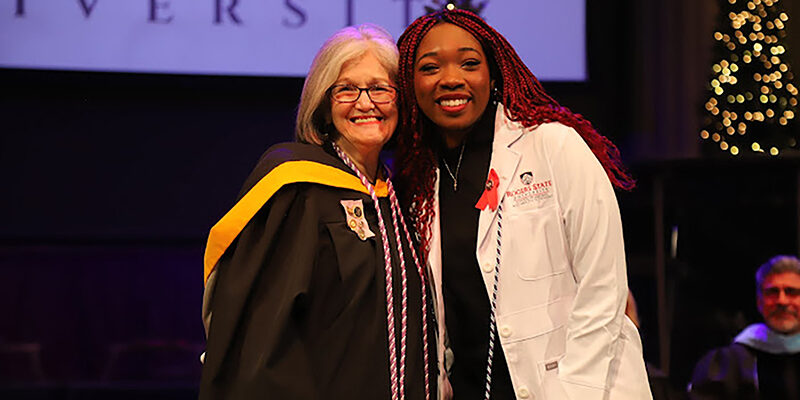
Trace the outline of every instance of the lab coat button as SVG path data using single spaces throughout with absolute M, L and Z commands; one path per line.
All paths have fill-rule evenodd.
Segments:
M 519 398 L 525 399 L 530 397 L 530 394 L 527 388 L 528 387 L 523 386 L 518 389 L 517 394 Z
M 489 273 L 493 271 L 494 270 L 491 264 L 487 263 L 484 263 L 482 267 L 482 268 L 485 273 Z
M 512 332 L 511 328 L 508 326 L 502 326 L 500 330 L 500 335 L 505 338 L 507 338 L 511 336 Z

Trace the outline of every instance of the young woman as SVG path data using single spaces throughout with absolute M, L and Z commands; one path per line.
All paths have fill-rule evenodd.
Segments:
M 399 39 L 400 58 L 399 75 L 402 132 L 398 138 L 397 179 L 402 198 L 421 237 L 436 294 L 439 333 L 448 343 L 439 347 L 440 361 L 452 354 L 439 368 L 452 365 L 449 380 L 456 399 L 498 398 L 573 399 L 651 399 L 638 331 L 624 313 L 628 292 L 620 215 L 612 185 L 630 189 L 634 183 L 622 166 L 616 147 L 593 129 L 590 123 L 549 97 L 506 40 L 477 15 L 455 9 L 424 16 L 413 22 Z M 440 384 L 446 396 L 449 388 L 445 380 Z
M 200 388 L 200 399 L 428 399 L 431 392 L 436 393 L 435 379 L 429 379 L 429 363 L 435 359 L 433 325 L 429 323 L 425 274 L 417 257 L 386 170 L 380 165 L 379 152 L 398 126 L 396 96 L 397 50 L 387 32 L 371 24 L 342 29 L 325 43 L 314 60 L 304 86 L 298 112 L 296 133 L 299 143 L 278 144 L 267 151 L 247 181 L 240 200 L 211 230 L 205 255 L 206 285 L 204 316 L 208 331 L 207 353 Z

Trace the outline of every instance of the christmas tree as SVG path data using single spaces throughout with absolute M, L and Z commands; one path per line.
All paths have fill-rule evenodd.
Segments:
M 798 135 L 795 118 L 798 101 L 798 90 L 786 54 L 787 25 L 789 18 L 778 0 L 721 0 L 717 30 L 714 34 L 715 44 L 712 74 L 708 87 L 709 93 L 704 105 L 705 111 L 704 128 L 699 134 L 709 146 L 716 147 L 735 156 L 742 154 L 768 154 L 775 156 L 786 150 L 798 150 Z

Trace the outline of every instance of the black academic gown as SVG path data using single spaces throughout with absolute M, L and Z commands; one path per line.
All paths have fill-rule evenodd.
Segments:
M 800 400 L 800 353 L 772 353 L 761 350 L 752 345 L 735 342 L 728 346 L 712 350 L 699 361 L 694 369 L 688 394 L 690 400 Z
M 250 219 L 215 264 L 215 286 L 209 304 L 212 313 L 199 399 L 384 399 L 391 398 L 389 372 L 384 260 L 381 236 L 372 199 L 368 194 L 345 187 L 341 180 L 313 172 L 316 165 L 353 175 L 331 150 L 312 145 L 292 143 L 277 145 L 267 151 L 245 184 L 244 194 L 259 182 L 271 179 L 278 189 Z M 406 373 L 406 399 L 424 399 L 421 294 L 420 279 L 408 247 L 404 242 L 408 287 L 408 317 Z M 397 342 L 400 349 L 400 270 L 388 198 L 383 196 L 379 201 L 388 232 L 393 264 Z M 348 225 L 341 200 L 360 200 L 370 229 L 376 236 L 362 240 Z M 428 320 L 429 365 L 432 399 L 436 394 L 434 321 Z M 270 175 L 280 165 L 297 160 L 313 161 L 277 178 Z

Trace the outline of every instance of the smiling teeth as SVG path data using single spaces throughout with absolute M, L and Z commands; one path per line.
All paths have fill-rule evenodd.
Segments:
M 447 99 L 445 100 L 441 100 L 440 103 L 442 106 L 449 107 L 453 107 L 462 105 L 467 103 L 468 99 Z
M 358 124 L 359 123 L 363 123 L 379 121 L 377 117 L 360 117 L 354 119 L 354 122 Z

